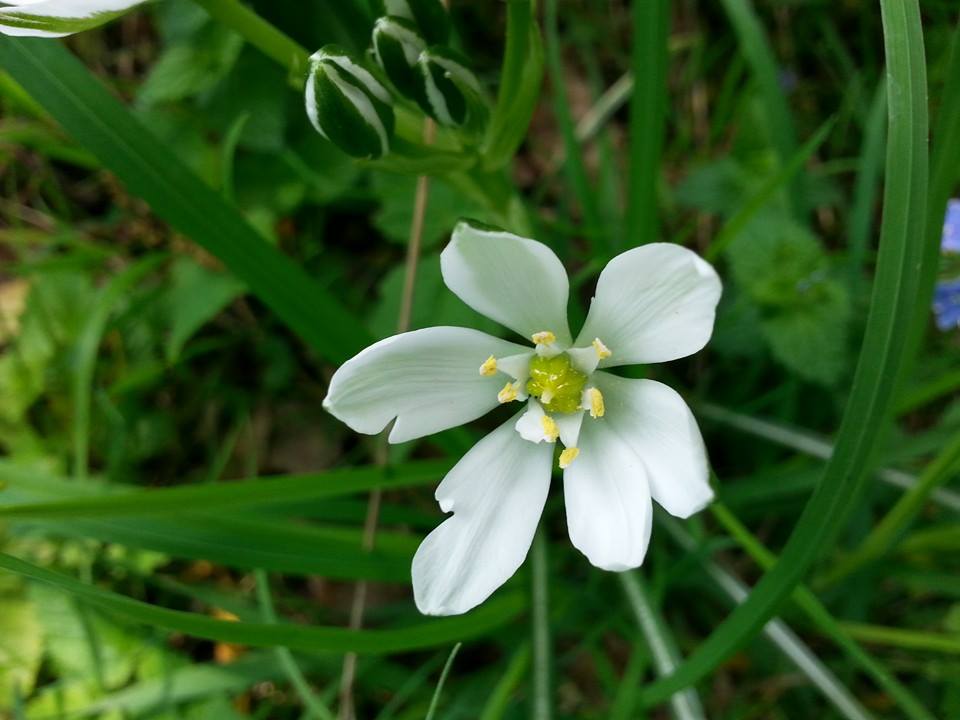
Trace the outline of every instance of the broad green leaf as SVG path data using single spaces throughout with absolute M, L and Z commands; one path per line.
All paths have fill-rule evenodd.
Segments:
M 231 205 L 189 171 L 130 114 L 66 49 L 56 43 L 0 37 L 0 64 L 74 136 L 127 184 L 128 189 L 148 202 L 154 212 L 223 261 L 226 266 L 307 343 L 332 362 L 341 362 L 362 349 L 370 341 L 361 324 L 343 307 L 332 292 L 314 282 L 297 264 L 264 241 Z
M 165 305 L 170 318 L 170 331 L 165 350 L 167 362 L 172 363 L 176 361 L 188 339 L 244 291 L 243 285 L 231 276 L 207 268 L 188 258 L 179 258 L 171 268 L 171 285 L 166 294 Z
M 462 616 L 424 621 L 398 629 L 356 630 L 282 623 L 272 624 L 223 621 L 194 613 L 159 607 L 80 582 L 65 575 L 36 566 L 0 552 L 0 569 L 20 575 L 29 580 L 45 584 L 96 607 L 135 622 L 208 639 L 260 647 L 284 646 L 296 650 L 342 652 L 353 651 L 366 654 L 384 654 L 447 645 L 454 641 L 483 636 L 512 620 L 522 610 L 524 603 L 522 596 L 505 594 Z

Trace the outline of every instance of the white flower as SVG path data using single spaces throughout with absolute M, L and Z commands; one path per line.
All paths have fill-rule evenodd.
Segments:
M 0 0 L 0 33 L 17 36 L 60 37 L 96 27 L 114 18 L 146 0 Z
M 622 378 L 602 370 L 613 366 L 670 361 L 699 351 L 710 338 L 722 285 L 712 267 L 692 252 L 675 244 L 648 244 L 617 255 L 602 271 L 584 326 L 574 341 L 567 324 L 568 279 L 559 258 L 540 242 L 460 222 L 440 259 L 444 281 L 467 305 L 534 342 L 531 348 L 465 328 L 435 327 L 401 334 L 374 344 L 344 364 L 334 375 L 323 406 L 356 431 L 374 435 L 396 418 L 388 440 L 396 444 L 469 422 L 502 403 L 523 403 L 517 414 L 474 446 L 445 477 L 434 494 L 443 511 L 454 513 L 424 540 L 413 559 L 412 574 L 415 599 L 420 612 L 436 615 L 460 614 L 476 606 L 513 575 L 526 556 L 547 497 L 557 440 L 565 447 L 557 459 L 563 471 L 567 522 L 571 541 L 596 567 L 616 571 L 638 567 L 644 559 L 651 531 L 653 499 L 675 516 L 688 517 L 712 501 L 705 448 L 693 414 L 676 392 L 657 381 Z

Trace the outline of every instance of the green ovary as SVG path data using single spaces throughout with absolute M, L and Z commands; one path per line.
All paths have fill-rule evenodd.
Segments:
M 572 366 L 570 359 L 565 353 L 551 357 L 535 357 L 530 361 L 529 371 L 530 375 L 526 387 L 527 393 L 540 399 L 545 409 L 551 412 L 569 413 L 578 410 L 581 405 L 583 391 L 588 377 Z

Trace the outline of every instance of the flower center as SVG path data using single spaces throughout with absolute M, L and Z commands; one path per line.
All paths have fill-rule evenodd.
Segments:
M 587 380 L 587 375 L 574 367 L 566 352 L 549 357 L 536 356 L 531 359 L 529 366 L 529 379 L 526 386 L 527 393 L 539 399 L 545 410 L 550 412 L 571 413 L 581 408 L 583 393 Z

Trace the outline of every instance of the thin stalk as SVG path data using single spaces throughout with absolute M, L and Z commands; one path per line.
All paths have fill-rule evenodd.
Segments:
M 820 587 L 833 585 L 864 565 L 885 555 L 894 545 L 903 532 L 917 516 L 928 498 L 937 487 L 952 477 L 960 466 L 960 435 L 957 435 L 925 469 L 914 486 L 904 493 L 878 524 L 876 524 L 857 550 L 844 558 L 816 584 Z
M 869 643 L 889 646 L 904 649 L 940 652 L 955 655 L 960 654 L 960 634 L 954 633 L 950 635 L 930 632 L 925 632 L 895 627 L 887 627 L 856 623 L 842 623 L 843 629 L 856 639 Z
M 654 666 L 659 676 L 668 675 L 674 671 L 680 662 L 680 653 L 666 623 L 652 602 L 644 581 L 638 572 L 630 571 L 617 574 L 620 580 L 637 622 L 651 651 Z M 678 720 L 705 720 L 704 710 L 696 692 L 691 686 L 672 694 L 669 700 L 673 715 Z
M 632 4 L 632 64 L 633 90 L 630 100 L 629 131 L 629 184 L 626 219 L 626 245 L 631 246 L 656 241 L 658 236 L 657 207 L 657 188 L 660 175 L 660 162 L 664 139 L 667 101 L 668 44 L 671 4 L 665 0 L 648 0 Z
M 441 694 L 457 654 L 462 646 L 462 643 L 457 643 L 451 651 L 443 668 L 429 706 L 425 720 L 433 720 L 436 714 Z
M 417 180 L 405 265 L 405 272 L 397 323 L 397 334 L 408 331 L 410 327 L 416 279 L 416 270 L 421 253 L 424 222 L 429 196 L 429 175 L 420 175 Z M 353 698 L 353 685 L 356 673 L 357 653 L 346 653 L 341 674 L 339 717 L 343 720 L 349 720 L 354 717 Z M 363 527 L 362 548 L 368 552 L 374 549 L 383 489 L 378 487 L 370 493 Z M 362 626 L 368 588 L 366 581 L 361 581 L 354 587 L 349 624 L 350 629 L 358 629 Z M 387 429 L 376 441 L 374 464 L 382 467 L 388 464 Z M 430 145 L 434 140 L 435 126 L 432 120 L 428 119 L 424 122 L 423 135 L 424 145 Z
M 273 651 L 280 665 L 307 711 L 306 717 L 320 718 L 324 720 L 334 720 L 334 715 L 324 704 L 320 698 L 314 693 L 289 649 L 285 647 L 276 647 Z M 278 622 L 272 600 L 267 573 L 261 569 L 256 569 L 255 575 L 256 592 L 263 621 L 272 624 Z
M 213 18 L 243 36 L 246 41 L 257 48 L 267 56 L 288 69 L 291 77 L 301 82 L 307 68 L 309 52 L 305 48 L 252 11 L 237 0 L 195 0 Z
M 536 532 L 531 551 L 531 573 L 532 577 L 531 594 L 532 638 L 532 693 L 533 699 L 531 716 L 533 720 L 550 720 L 553 716 L 553 708 L 551 686 L 551 672 L 552 654 L 549 621 L 548 572 L 547 543 L 542 526 Z

